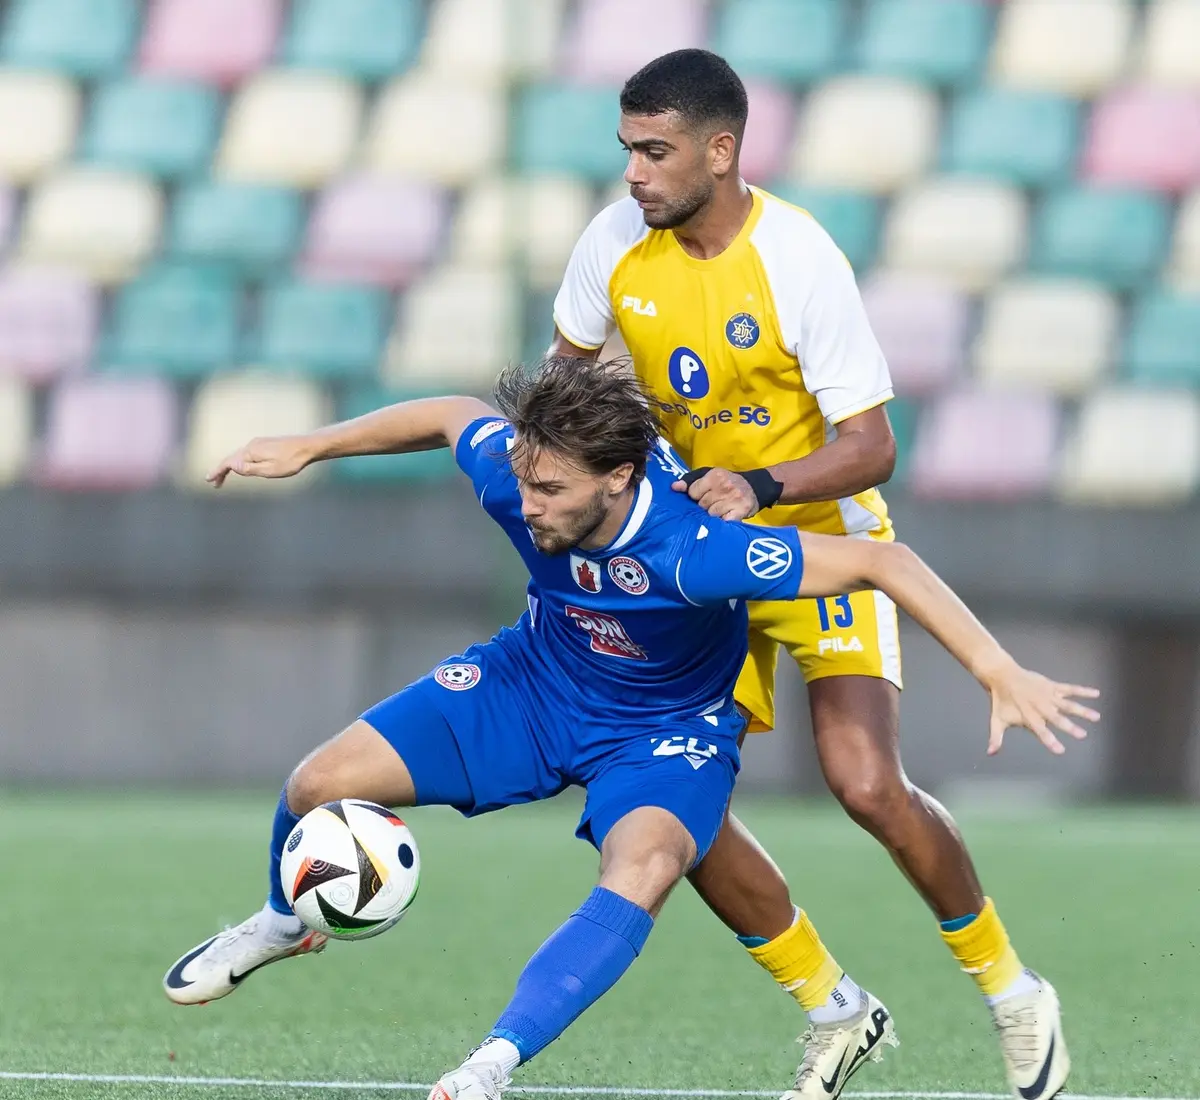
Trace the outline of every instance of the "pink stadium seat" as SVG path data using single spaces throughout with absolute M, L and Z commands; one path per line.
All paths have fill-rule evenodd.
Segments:
M 566 40 L 563 74 L 571 82 L 620 84 L 653 58 L 676 49 L 705 46 L 706 36 L 704 7 L 701 0 L 583 0 Z
M 316 278 L 361 282 L 389 286 L 405 286 L 427 265 L 440 238 L 446 215 L 445 193 L 430 183 L 359 177 L 333 184 L 320 195 L 311 216 L 301 266 L 304 274 Z
M 63 382 L 52 396 L 43 449 L 33 475 L 39 484 L 64 489 L 135 489 L 152 485 L 164 475 L 170 462 L 176 429 L 175 393 L 163 379 L 90 377 Z
M 81 275 L 67 270 L 19 268 L 0 273 L 0 374 L 15 374 L 35 382 L 44 382 L 62 373 L 81 370 L 90 358 L 96 334 L 100 306 L 95 290 Z
M 1155 88 L 1134 88 L 1116 91 L 1100 102 L 1093 111 L 1083 161 L 1084 176 L 1099 182 L 1132 185 L 1168 191 L 1181 191 L 1200 183 L 1200 96 L 1194 92 Z
M 914 450 L 909 482 L 917 494 L 949 498 L 1011 498 L 1037 493 L 1048 488 L 1054 471 L 1060 424 L 1059 410 L 1052 395 L 1017 391 L 966 390 L 944 395 L 927 410 Z
M 143 71 L 189 77 L 229 86 L 265 65 L 272 56 L 281 21 L 281 0 L 153 0 L 146 22 L 140 49 L 140 64 Z
M 966 295 L 953 287 L 919 278 L 885 274 L 873 278 L 863 286 L 863 299 L 873 328 L 889 364 L 896 390 L 901 394 L 920 393 L 943 386 L 961 374 L 964 361 L 970 302 Z
M 786 160 L 790 151 L 795 123 L 795 97 L 786 90 L 771 84 L 752 82 L 747 85 L 749 104 L 749 115 L 740 160 L 741 174 L 751 183 L 764 184 L 784 174 Z

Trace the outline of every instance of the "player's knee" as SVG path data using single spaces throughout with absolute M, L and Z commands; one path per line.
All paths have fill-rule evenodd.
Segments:
M 293 771 L 287 782 L 286 789 L 288 808 L 295 814 L 302 816 L 318 806 L 337 797 L 332 788 L 328 771 L 315 760 L 310 759 L 303 762 Z
M 673 887 L 684 875 L 694 857 L 694 847 L 688 852 L 682 844 L 618 854 L 608 860 L 601 877 L 601 885 L 655 914 Z
M 865 824 L 883 824 L 900 812 L 909 800 L 909 786 L 900 768 L 881 763 L 872 764 L 863 765 L 831 778 L 830 785 L 835 796 L 850 816 Z

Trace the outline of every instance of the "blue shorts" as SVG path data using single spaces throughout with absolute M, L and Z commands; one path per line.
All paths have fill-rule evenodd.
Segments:
M 528 669 L 514 670 L 505 652 L 490 641 L 442 664 L 427 676 L 366 711 L 361 717 L 386 739 L 405 762 L 415 786 L 418 805 L 451 805 L 467 816 L 552 797 L 571 785 L 586 789 L 585 809 L 575 834 L 599 849 L 614 824 L 636 808 L 655 805 L 673 814 L 693 836 L 700 861 L 720 830 L 739 766 L 737 740 L 745 722 L 731 702 L 717 714 L 611 727 L 560 705 L 561 686 L 531 682 Z

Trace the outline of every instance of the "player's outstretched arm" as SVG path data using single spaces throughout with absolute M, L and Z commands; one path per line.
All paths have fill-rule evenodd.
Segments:
M 828 596 L 871 587 L 882 591 L 932 635 L 986 688 L 991 696 L 992 706 L 988 754 L 998 753 L 1008 726 L 1021 726 L 1031 730 L 1052 753 L 1061 754 L 1065 750 L 1054 729 L 1080 740 L 1087 734 L 1072 718 L 1098 721 L 1099 713 L 1077 700 L 1097 698 L 1099 692 L 1094 688 L 1058 683 L 1019 665 L 956 595 L 916 553 L 902 544 L 800 533 L 804 562 L 798 596 Z
M 359 417 L 299 435 L 253 439 L 223 459 L 206 477 L 219 488 L 231 472 L 246 477 L 280 478 L 293 476 L 315 461 L 358 455 L 408 453 L 455 445 L 466 425 L 479 417 L 500 415 L 483 401 L 472 397 L 450 396 L 408 401 L 385 407 Z

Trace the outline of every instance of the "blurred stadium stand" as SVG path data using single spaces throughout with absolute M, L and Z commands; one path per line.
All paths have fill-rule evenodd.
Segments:
M 206 465 L 248 435 L 295 430 L 410 394 L 485 389 L 503 363 L 546 347 L 550 301 L 573 242 L 591 214 L 621 191 L 616 90 L 647 59 L 678 46 L 705 45 L 725 54 L 749 84 L 752 108 L 742 165 L 747 178 L 812 211 L 853 262 L 900 395 L 891 410 L 902 454 L 889 494 L 902 533 L 986 612 L 1104 626 L 1121 745 L 1142 741 L 1142 754 L 1113 749 L 1092 789 L 1199 794 L 1193 732 L 1200 646 L 1200 2 L 1193 0 L 102 0 L 8 0 L 0 6 L 0 538 L 0 624 L 12 600 L 105 599 L 374 607 L 492 606 L 496 590 L 511 594 L 515 570 L 482 531 L 444 456 L 366 460 L 280 484 L 242 482 L 241 503 L 193 497 Z M 404 517 L 412 506 L 433 527 L 419 536 Z

